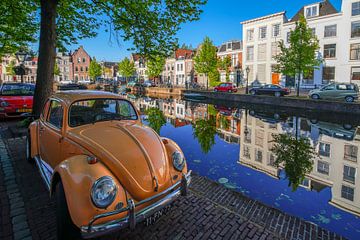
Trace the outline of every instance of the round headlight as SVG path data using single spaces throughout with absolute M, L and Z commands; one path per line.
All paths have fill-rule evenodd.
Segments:
M 175 151 L 172 155 L 173 164 L 175 169 L 179 171 L 182 171 L 185 165 L 185 160 L 183 154 L 178 151 Z
M 99 179 L 93 184 L 91 193 L 91 197 L 93 202 L 96 207 L 104 209 L 105 208 L 109 206 L 114 200 L 116 196 L 117 191 L 117 187 L 115 183 L 112 178 L 108 176 L 104 176 Z

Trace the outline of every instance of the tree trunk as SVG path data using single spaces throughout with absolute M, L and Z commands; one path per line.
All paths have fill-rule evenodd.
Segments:
M 41 18 L 40 33 L 39 50 L 39 54 L 37 74 L 36 85 L 34 98 L 33 111 L 35 118 L 39 118 L 43 107 L 47 99 L 53 92 L 54 72 L 56 53 L 56 15 L 56 11 L 58 0 L 40 0 L 41 10 Z
M 298 73 L 297 86 L 297 97 L 299 97 L 300 84 L 301 74 L 302 73 Z
M 208 90 L 209 84 L 208 74 L 205 74 L 206 80 L 206 90 Z

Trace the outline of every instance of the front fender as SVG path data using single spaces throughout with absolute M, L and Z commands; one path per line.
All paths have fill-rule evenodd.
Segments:
M 56 184 L 61 181 L 63 185 L 69 212 L 72 220 L 76 226 L 80 227 L 88 224 L 95 215 L 101 214 L 106 212 L 115 210 L 117 204 L 122 202 L 125 207 L 127 204 L 125 192 L 123 188 L 119 182 L 107 168 L 106 166 L 99 161 L 94 164 L 89 164 L 86 155 L 77 155 L 65 160 L 55 168 L 51 183 L 51 193 L 54 194 L 56 188 Z M 91 189 L 95 181 L 104 176 L 108 176 L 112 177 L 117 185 L 117 195 L 113 203 L 105 209 L 100 209 L 94 206 L 91 197 Z M 109 218 L 104 218 L 96 223 L 100 223 L 115 219 L 120 217 L 124 217 L 127 213 L 123 213 Z
M 173 183 L 178 182 L 176 181 L 181 180 L 182 176 L 183 173 L 187 173 L 187 163 L 185 163 L 185 165 L 182 171 L 180 172 L 176 170 L 173 166 L 172 156 L 175 151 L 179 151 L 180 152 L 184 155 L 181 149 L 173 140 L 166 138 L 161 138 L 165 146 L 167 154 L 169 160 L 170 172 L 172 179 Z

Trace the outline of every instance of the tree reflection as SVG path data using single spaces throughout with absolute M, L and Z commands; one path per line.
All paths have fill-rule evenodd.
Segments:
M 148 118 L 149 126 L 153 129 L 159 134 L 162 126 L 166 124 L 166 120 L 164 115 L 162 111 L 160 109 L 156 108 L 150 108 L 144 112 L 148 115 Z
M 193 125 L 194 131 L 193 130 L 193 135 L 198 141 L 200 145 L 202 150 L 205 154 L 209 152 L 214 144 L 215 144 L 216 126 L 216 122 L 215 118 L 212 117 L 208 119 L 200 119 L 196 121 Z
M 296 130 L 296 137 L 289 134 L 273 134 L 273 139 L 274 145 L 271 150 L 276 157 L 275 163 L 274 163 L 276 167 L 283 167 L 290 185 L 292 186 L 292 190 L 295 191 L 298 187 L 304 180 L 306 175 L 312 171 L 313 166 L 313 162 L 312 160 L 316 155 L 314 148 L 312 147 L 309 139 L 301 137 L 299 138 Z

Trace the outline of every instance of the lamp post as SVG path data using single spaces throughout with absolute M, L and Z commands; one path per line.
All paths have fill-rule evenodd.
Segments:
M 246 94 L 248 94 L 249 90 L 248 85 L 249 75 L 250 69 L 248 65 L 245 70 L 246 70 L 247 75 L 246 84 Z
M 24 81 L 23 77 L 26 73 L 26 71 L 24 63 L 28 55 L 25 51 L 21 50 L 16 53 L 16 57 L 18 61 L 21 64 L 17 67 L 16 74 L 17 74 L 21 76 L 21 83 L 25 82 Z

